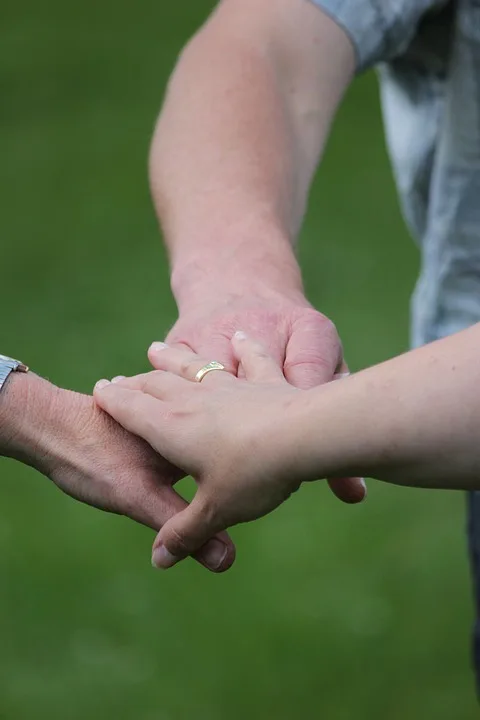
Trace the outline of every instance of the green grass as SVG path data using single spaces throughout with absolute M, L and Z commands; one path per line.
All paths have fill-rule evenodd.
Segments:
M 233 530 L 239 552 L 235 569 L 218 578 L 189 562 L 166 574 L 155 573 L 148 564 L 152 533 L 121 518 L 107 516 L 70 501 L 34 472 L 8 461 L 1 462 L 0 547 L 0 720 L 191 720 L 295 719 L 360 720 L 447 720 L 475 717 L 473 684 L 468 662 L 472 609 L 463 527 L 463 496 L 401 490 L 370 483 L 369 499 L 363 508 L 342 507 L 321 483 L 304 489 L 274 515 L 254 525 Z M 213 2 L 131 4 L 26 0 L 21 10 L 12 4 L 3 9 L 0 30 L 0 118 L 2 269 L 2 351 L 20 357 L 57 383 L 89 392 L 97 378 L 146 368 L 145 349 L 152 339 L 162 339 L 175 318 L 166 265 L 147 189 L 146 158 L 150 134 L 165 82 L 180 47 Z M 382 138 L 375 80 L 372 75 L 357 82 L 343 109 L 313 194 L 300 252 L 310 298 L 337 322 L 351 367 L 358 368 L 405 350 L 408 343 L 408 300 L 418 264 L 417 253 L 401 222 Z

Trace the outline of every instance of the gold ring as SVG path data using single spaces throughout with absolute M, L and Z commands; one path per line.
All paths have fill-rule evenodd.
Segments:
M 209 373 L 213 371 L 225 371 L 226 369 L 224 365 L 220 362 L 212 361 L 204 366 L 196 373 L 195 378 L 195 382 L 201 382 L 205 376 Z

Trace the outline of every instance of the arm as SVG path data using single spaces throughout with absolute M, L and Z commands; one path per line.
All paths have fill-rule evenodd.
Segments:
M 186 507 L 186 502 L 175 493 L 172 485 L 182 475 L 143 441 L 130 435 L 97 408 L 90 397 L 56 387 L 33 373 L 21 374 L 11 373 L 0 393 L 0 455 L 11 457 L 35 468 L 48 477 L 63 491 L 76 499 L 104 510 L 127 516 L 157 531 L 172 516 Z M 198 560 L 210 569 L 223 570 L 230 566 L 234 558 L 234 547 L 225 535 L 208 543 L 197 556 Z
M 180 306 L 204 290 L 205 279 L 233 283 L 265 284 L 294 293 L 302 292 L 300 273 L 291 248 L 303 217 L 309 186 L 335 110 L 355 70 L 353 48 L 345 33 L 323 13 L 305 0 L 225 0 L 184 50 L 171 79 L 164 107 L 159 120 L 151 151 L 151 182 L 153 195 L 171 259 L 173 289 Z
M 305 388 L 330 380 L 338 370 L 346 370 L 339 336 L 330 320 L 313 309 L 305 298 L 300 271 L 292 248 L 302 220 L 310 184 L 334 114 L 354 71 L 354 50 L 346 34 L 328 16 L 305 0 L 223 0 L 214 14 L 184 50 L 171 80 L 152 146 L 150 163 L 152 192 L 170 256 L 172 268 L 172 287 L 179 309 L 179 318 L 167 339 L 170 344 L 189 348 L 224 363 L 230 372 L 238 372 L 230 341 L 240 326 L 262 338 L 291 384 Z M 338 479 L 331 486 L 342 500 L 362 499 L 360 480 Z
M 243 382 L 223 372 L 210 373 L 201 384 L 190 382 L 206 360 L 185 351 L 150 349 L 151 358 L 162 371 L 98 387 L 95 394 L 98 403 L 125 427 L 147 439 L 160 452 L 198 479 L 199 489 L 190 507 L 166 524 L 155 543 L 156 563 L 163 567 L 173 564 L 215 531 L 265 515 L 283 502 L 301 483 L 328 475 L 363 474 L 388 482 L 419 487 L 450 489 L 480 489 L 480 398 L 480 325 L 358 373 L 348 379 L 303 392 L 287 384 L 273 359 L 258 345 L 237 335 L 232 344 L 250 382 Z
M 306 403 L 302 439 L 297 435 L 299 449 L 310 447 L 309 455 L 312 462 L 309 473 L 322 468 L 323 472 L 343 473 L 351 468 L 387 482 L 408 486 L 447 489 L 480 489 L 479 463 L 480 459 L 480 367 L 478 360 L 480 341 L 480 324 L 467 330 L 408 353 L 355 375 L 341 383 L 335 383 L 325 389 L 325 394 L 311 392 L 312 404 Z M 315 428 L 322 427 L 322 433 L 313 433 Z M 330 419 L 327 428 L 324 419 L 327 415 Z

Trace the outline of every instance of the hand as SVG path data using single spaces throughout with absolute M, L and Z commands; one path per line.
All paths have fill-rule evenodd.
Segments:
M 97 403 L 126 429 L 146 439 L 155 450 L 196 479 L 198 490 L 190 506 L 166 523 L 154 545 L 154 562 L 160 567 L 169 567 L 201 546 L 212 534 L 238 523 L 253 520 L 270 512 L 288 498 L 303 481 L 315 479 L 309 458 L 299 456 L 291 436 L 301 402 L 309 394 L 288 384 L 276 362 L 257 344 L 237 333 L 232 342 L 232 350 L 248 381 L 238 379 L 225 372 L 210 372 L 201 383 L 192 382 L 198 370 L 208 361 L 186 350 L 165 348 L 156 361 L 161 370 L 114 382 L 100 381 L 95 388 L 94 396 Z
M 27 375 L 11 375 L 0 397 L 0 416 L 2 431 L 2 454 L 11 456 L 33 466 L 52 479 L 59 488 L 74 498 L 103 510 L 127 516 L 157 531 L 173 516 L 186 508 L 187 504 L 173 489 L 173 485 L 183 474 L 152 450 L 150 446 L 139 438 L 129 434 L 96 406 L 91 397 L 60 389 L 30 373 Z M 227 535 L 211 541 L 197 553 L 196 559 L 211 570 L 220 571 L 227 569 L 234 561 L 234 548 Z
M 312 308 L 299 289 L 280 292 L 266 287 L 240 293 L 223 291 L 217 284 L 211 282 L 201 302 L 202 293 L 196 288 L 193 298 L 181 299 L 179 319 L 167 337 L 167 342 L 170 346 L 189 349 L 210 360 L 214 359 L 224 364 L 229 372 L 243 376 L 243 371 L 233 353 L 231 340 L 236 330 L 245 329 L 251 337 L 261 340 L 289 383 L 300 389 L 308 389 L 332 380 L 336 375 L 348 372 L 338 334 L 334 325 L 329 319 Z M 362 480 L 355 478 L 337 478 L 329 481 L 329 485 L 337 497 L 344 502 L 359 502 L 365 495 L 365 486 Z M 154 346 L 148 353 L 153 366 L 158 368 L 156 351 Z

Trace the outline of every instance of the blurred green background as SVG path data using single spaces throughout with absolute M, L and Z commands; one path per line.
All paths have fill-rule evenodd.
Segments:
M 4 459 L 1 466 L 0 539 L 0 720 L 69 720 L 115 718 L 119 720 L 218 720 L 320 718 L 331 720 L 447 720 L 475 717 L 473 683 L 469 665 L 472 606 L 464 537 L 464 498 L 459 494 L 400 490 L 371 483 L 368 503 L 356 508 L 341 506 L 321 483 L 306 488 L 271 517 L 233 532 L 239 551 L 234 570 L 217 578 L 190 561 L 163 575 L 149 568 L 152 533 L 121 518 L 107 516 L 69 500 L 34 472 Z M 58 384 L 89 392 L 97 378 L 146 369 L 145 349 L 152 339 L 162 339 L 175 318 L 166 263 L 148 193 L 146 159 L 151 131 L 169 72 L 182 45 L 214 4 L 205 0 L 187 3 L 37 2 L 3 6 L 0 30 L 0 118 L 2 270 L 2 352 L 18 356 Z M 408 343 L 408 303 L 418 264 L 417 252 L 402 223 L 385 152 L 374 75 L 357 81 L 343 108 L 314 190 L 300 252 L 310 299 L 337 322 L 351 367 L 358 369 L 404 350 Z

